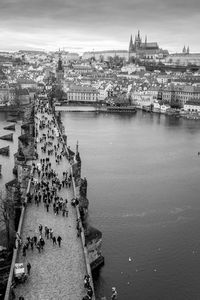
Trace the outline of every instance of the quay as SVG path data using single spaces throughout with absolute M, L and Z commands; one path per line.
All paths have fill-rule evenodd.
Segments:
M 56 111 L 75 112 L 87 112 L 106 113 L 135 113 L 137 112 L 136 108 L 132 106 L 118 107 L 117 106 L 107 107 L 89 106 L 72 106 L 56 105 L 55 103 L 55 109 Z
M 34 147 L 37 152 L 37 159 L 30 163 L 32 170 L 25 196 L 25 200 L 23 206 L 18 231 L 18 236 L 23 243 L 19 247 L 19 240 L 16 238 L 16 248 L 14 251 L 12 263 L 5 296 L 4 300 L 17 299 L 21 296 L 26 300 L 49 300 L 54 299 L 61 300 L 70 300 L 95 299 L 91 270 L 91 260 L 89 257 L 87 243 L 94 256 L 93 245 L 95 241 L 101 242 L 101 235 L 97 229 L 92 241 L 86 234 L 82 224 L 78 203 L 71 205 L 71 200 L 78 199 L 79 193 L 76 183 L 77 166 L 74 162 L 74 154 L 66 145 L 66 141 L 61 132 L 54 114 L 48 105 L 35 110 L 35 134 Z M 14 273 L 15 263 L 23 263 L 27 273 L 27 263 L 31 263 L 31 270 L 26 282 L 14 285 Z M 24 251 L 24 246 L 27 242 L 27 237 L 31 238 L 36 236 L 38 241 L 42 238 L 45 242 L 44 249 L 39 249 L 35 244 L 32 250 L 30 246 Z M 53 236 L 62 238 L 60 247 L 44 234 L 45 227 L 53 230 Z M 90 284 L 93 295 L 89 298 L 86 297 L 88 291 L 84 285 L 84 279 L 85 275 L 89 275 L 90 279 Z M 64 212 L 58 208 L 56 212 L 53 202 L 57 196 L 59 203 L 65 204 Z M 48 208 L 46 204 L 48 201 L 44 195 L 50 191 L 49 195 L 54 190 L 55 197 L 50 200 Z M 43 226 L 42 235 L 39 229 L 40 223 Z M 38 202 L 38 193 L 42 194 L 41 200 Z M 68 177 L 68 184 L 65 184 L 66 172 Z M 54 174 L 53 177 L 49 177 L 49 173 Z M 103 257 L 98 257 L 102 262 Z M 79 156 L 77 146 L 76 153 Z M 94 264 L 96 258 L 93 257 Z

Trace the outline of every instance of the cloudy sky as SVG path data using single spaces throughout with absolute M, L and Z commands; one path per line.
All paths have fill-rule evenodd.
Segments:
M 179 51 L 183 48 L 184 44 L 190 46 L 191 52 L 200 52 L 199 28 L 200 26 L 200 0 L 0 0 L 0 50 L 17 50 L 21 49 L 48 50 L 56 50 L 59 48 L 69 51 L 83 52 L 86 51 L 109 49 L 127 49 L 131 32 L 134 36 L 139 28 L 142 36 L 148 35 L 148 41 L 154 42 L 157 41 L 160 47 L 168 50 L 172 52 Z

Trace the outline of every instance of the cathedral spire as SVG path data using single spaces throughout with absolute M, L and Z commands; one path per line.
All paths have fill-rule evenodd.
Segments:
M 191 53 L 190 52 L 189 45 L 187 48 L 187 54 Z
M 132 51 L 133 45 L 133 43 L 132 34 L 131 34 L 129 46 L 129 52 Z

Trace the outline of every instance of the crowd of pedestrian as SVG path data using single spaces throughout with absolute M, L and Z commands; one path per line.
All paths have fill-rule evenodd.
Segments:
M 68 199 L 61 196 L 61 189 L 70 189 L 72 185 L 72 175 L 69 170 L 65 170 L 59 178 L 58 174 L 52 166 L 61 164 L 64 158 L 66 157 L 70 163 L 72 158 L 66 152 L 64 143 L 61 136 L 56 127 L 56 122 L 54 116 L 48 116 L 52 112 L 47 108 L 38 106 L 36 109 L 40 113 L 40 117 L 36 117 L 36 125 L 35 134 L 36 136 L 35 149 L 41 149 L 42 155 L 38 160 L 32 163 L 33 175 L 31 179 L 31 187 L 30 192 L 27 193 L 27 202 L 35 205 L 40 208 L 43 207 L 46 212 L 54 214 L 55 216 L 68 217 L 69 213 L 68 206 Z M 53 246 L 61 247 L 62 238 L 60 234 L 54 234 L 54 229 L 45 225 L 39 224 L 38 228 L 33 236 L 27 236 L 25 241 L 22 241 L 21 237 L 17 236 L 17 243 L 22 246 L 22 255 L 27 258 L 27 251 L 33 251 L 37 248 L 38 253 L 43 253 L 51 241 Z M 93 291 L 90 284 L 90 279 L 87 274 L 84 280 L 87 293 L 88 299 L 92 299 Z M 76 227 L 77 231 L 77 237 L 80 236 L 82 228 L 80 219 L 77 219 Z M 79 203 L 77 198 L 71 200 L 71 205 L 75 206 Z M 27 274 L 30 275 L 31 267 L 30 261 L 27 264 Z

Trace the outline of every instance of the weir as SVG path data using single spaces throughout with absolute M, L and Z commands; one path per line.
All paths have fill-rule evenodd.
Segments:
M 86 296 L 88 291 L 84 284 L 84 279 L 85 275 L 90 275 L 90 283 L 93 293 L 92 299 L 95 299 L 91 268 L 91 266 L 93 270 L 103 264 L 104 259 L 101 255 L 101 240 L 102 236 L 101 232 L 87 224 L 88 201 L 86 197 L 87 193 L 87 179 L 81 179 L 81 161 L 77 145 L 75 153 L 67 147 L 66 140 L 67 140 L 61 121 L 50 108 L 38 110 L 33 107 L 31 113 L 27 111 L 27 115 L 22 126 L 22 134 L 19 138 L 19 149 L 15 156 L 15 171 L 21 184 L 22 192 L 22 207 L 11 268 L 6 291 L 5 300 L 14 299 L 14 294 L 17 299 L 22 296 L 26 299 L 57 299 L 82 300 Z M 44 175 L 42 179 L 37 170 L 38 168 L 42 174 L 41 167 L 41 162 L 48 157 L 51 164 L 51 169 L 56 171 L 55 172 L 61 183 L 63 179 L 63 172 L 67 172 L 71 177 L 71 185 L 65 186 L 65 183 L 58 191 L 58 196 L 64 200 L 68 200 L 67 206 L 68 216 L 61 211 L 57 215 L 53 207 L 53 203 L 50 203 L 48 210 L 43 200 L 35 205 L 35 195 L 38 188 L 38 183 L 48 178 Z M 24 283 L 15 285 L 14 274 L 16 263 L 23 263 L 26 271 L 28 261 L 31 265 L 31 271 Z M 32 251 L 30 244 L 24 255 L 23 247 L 27 241 L 27 237 L 37 236 L 38 241 L 41 237 L 38 226 L 42 224 L 43 228 L 42 237 L 45 242 L 44 249 L 39 251 L 35 244 Z M 62 239 L 60 247 L 44 235 L 44 227 L 52 228 L 54 237 L 61 236 Z M 56 161 L 56 156 L 54 152 L 49 154 L 59 142 L 60 146 L 56 151 L 59 155 L 63 154 L 60 162 Z M 41 126 L 41 119 L 43 124 L 50 124 L 51 128 L 46 126 Z M 50 138 L 48 130 L 54 133 Z M 44 152 L 44 140 L 47 144 L 46 148 Z M 74 200 L 75 205 L 71 205 L 71 200 Z M 20 247 L 20 238 L 23 244 Z

